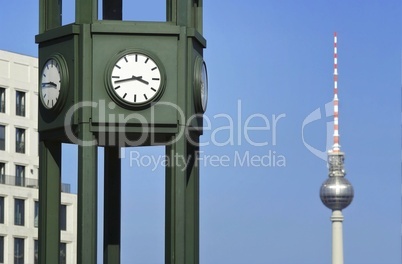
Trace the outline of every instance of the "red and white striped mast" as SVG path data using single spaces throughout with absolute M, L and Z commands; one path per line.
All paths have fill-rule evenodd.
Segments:
M 337 58 L 338 60 L 337 51 L 337 34 L 338 33 L 334 32 L 334 70 L 333 74 L 334 86 L 334 97 L 333 101 L 334 113 L 334 125 L 333 140 L 333 144 L 332 151 L 335 152 L 340 152 L 339 137 L 339 114 L 338 109 L 339 111 L 338 104 L 339 106 L 338 93 L 338 71 Z

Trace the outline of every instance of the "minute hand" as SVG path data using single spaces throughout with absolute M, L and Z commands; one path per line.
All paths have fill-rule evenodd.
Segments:
M 142 76 L 139 76 L 137 77 L 133 75 L 131 78 L 123 79 L 115 81 L 114 83 L 118 83 L 127 81 L 131 81 L 136 80 L 148 85 L 150 83 L 142 79 Z

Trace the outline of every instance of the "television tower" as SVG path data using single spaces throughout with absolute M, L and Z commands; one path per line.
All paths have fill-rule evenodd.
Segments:
M 334 36 L 334 97 L 333 101 L 334 109 L 334 122 L 333 147 L 328 152 L 328 157 L 329 177 L 322 185 L 320 189 L 320 196 L 321 200 L 325 206 L 332 210 L 331 223 L 332 221 L 332 264 L 343 264 L 343 236 L 342 225 L 343 219 L 342 210 L 348 206 L 352 202 L 354 194 L 353 188 L 350 182 L 345 177 L 346 174 L 344 168 L 344 153 L 340 151 L 339 138 L 339 124 L 338 105 L 339 101 L 338 94 L 338 80 L 337 57 L 337 34 L 335 31 Z

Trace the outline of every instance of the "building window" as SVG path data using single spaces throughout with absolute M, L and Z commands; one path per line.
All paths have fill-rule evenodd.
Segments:
M 24 264 L 24 239 L 22 238 L 14 238 L 14 264 Z
M 65 205 L 61 205 L 60 208 L 60 230 L 62 230 L 66 231 L 67 229 L 67 206 Z
M 66 254 L 67 244 L 65 243 L 60 243 L 60 262 L 58 263 L 62 264 L 66 264 Z
M 0 150 L 5 150 L 5 127 L 4 125 L 0 125 Z
M 0 162 L 0 183 L 3 184 L 5 183 L 5 177 L 6 179 L 5 170 L 5 165 L 7 164 Z
M 39 247 L 38 244 L 38 240 L 34 240 L 34 264 L 38 264 L 39 263 L 38 258 Z
M 25 153 L 25 129 L 20 128 L 16 128 L 16 152 L 19 153 Z
M 5 113 L 5 88 L 0 88 L 0 113 Z
M 16 91 L 16 115 L 21 116 L 25 116 L 25 93 L 26 92 Z
M 4 207 L 4 197 L 0 197 L 0 224 L 4 224 L 4 210 L 5 212 Z
M 4 236 L 0 236 L 0 263 L 4 263 Z
M 39 224 L 38 219 L 39 221 L 39 202 L 37 201 L 35 201 L 34 206 L 34 227 L 36 227 L 37 228 Z
M 25 186 L 25 166 L 20 165 L 16 165 L 16 172 L 15 185 L 18 186 Z
M 15 225 L 24 226 L 24 214 L 25 200 L 21 199 L 15 199 L 14 222 Z

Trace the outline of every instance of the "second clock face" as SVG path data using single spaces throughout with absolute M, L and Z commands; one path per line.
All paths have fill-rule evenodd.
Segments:
M 142 53 L 133 52 L 120 57 L 113 67 L 110 78 L 112 91 L 118 98 L 118 99 L 126 104 L 133 105 L 143 105 L 154 100 L 161 93 L 163 77 L 160 66 L 149 56 Z
M 195 60 L 194 75 L 194 100 L 196 111 L 200 113 L 204 113 L 206 110 L 208 98 L 208 81 L 206 64 L 205 63 L 201 57 L 197 57 L 196 62 Z
M 200 85 L 201 101 L 201 107 L 203 112 L 207 111 L 206 110 L 208 98 L 208 84 L 207 71 L 205 62 L 203 62 L 201 72 L 201 81 Z
M 55 113 L 61 110 L 64 105 L 66 98 L 68 94 L 69 80 L 68 69 L 67 64 L 64 58 L 61 54 L 54 54 L 45 61 L 40 74 L 39 96 L 41 101 L 41 105 L 47 110 L 51 111 Z
M 61 88 L 61 67 L 57 60 L 51 57 L 45 64 L 42 71 L 41 77 L 40 94 L 43 104 L 45 108 L 49 109 L 53 108 L 56 104 L 58 102 Z

